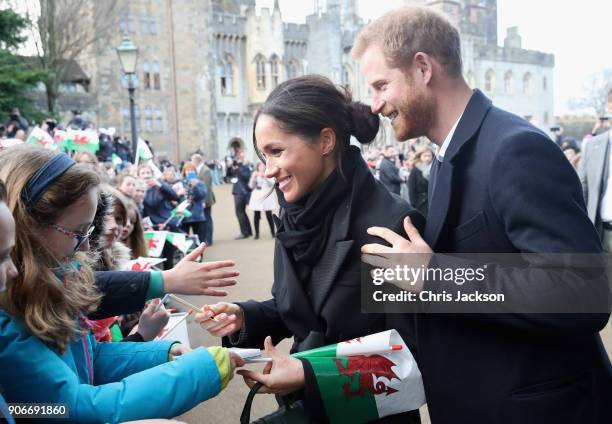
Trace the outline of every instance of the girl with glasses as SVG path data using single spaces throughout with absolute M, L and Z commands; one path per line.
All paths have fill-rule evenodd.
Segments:
M 89 230 L 95 217 L 100 191 L 98 174 L 83 165 L 75 164 L 67 155 L 29 146 L 20 146 L 0 152 L 0 178 L 7 182 L 7 205 L 15 220 L 15 244 L 11 257 L 19 273 L 10 275 L 5 295 L 0 299 L 0 361 L 3 370 L 0 379 L 3 394 L 10 403 L 61 403 L 66 405 L 71 422 L 116 422 L 157 417 L 174 417 L 215 395 L 229 382 L 235 366 L 243 362 L 223 348 L 198 348 L 192 351 L 172 341 L 160 341 L 141 343 L 97 343 L 91 333 L 87 314 L 96 310 L 102 297 L 95 286 L 88 241 L 78 242 Z

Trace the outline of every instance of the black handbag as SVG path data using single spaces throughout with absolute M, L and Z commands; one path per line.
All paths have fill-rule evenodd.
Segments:
M 252 422 L 254 424 L 309 424 L 313 423 L 306 412 L 301 401 L 290 402 L 283 397 L 278 396 L 277 399 L 279 403 L 279 409 L 271 413 Z M 251 423 L 250 418 L 251 408 L 253 400 L 257 392 L 263 385 L 262 383 L 256 383 L 250 391 L 245 402 L 240 419 L 240 424 L 247 424 Z

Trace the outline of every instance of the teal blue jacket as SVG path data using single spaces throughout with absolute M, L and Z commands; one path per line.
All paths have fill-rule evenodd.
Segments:
M 61 355 L 28 332 L 24 325 L 0 310 L 0 389 L 7 402 L 65 403 L 68 407 L 71 421 L 111 423 L 140 419 L 176 417 L 215 395 L 221 390 L 221 377 L 214 359 L 206 349 L 199 348 L 167 363 L 171 341 L 163 341 L 140 343 L 97 343 L 91 334 L 83 335 L 69 345 L 65 353 Z

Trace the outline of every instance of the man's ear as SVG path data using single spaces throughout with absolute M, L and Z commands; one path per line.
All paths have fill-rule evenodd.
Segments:
M 330 155 L 334 150 L 336 142 L 336 135 L 334 131 L 330 128 L 325 128 L 321 130 L 320 136 L 320 140 L 321 154 L 324 156 Z
M 415 77 L 419 79 L 424 85 L 428 85 L 433 77 L 434 62 L 431 56 L 426 53 L 422 52 L 418 52 L 414 54 L 412 67 L 413 66 L 415 70 Z

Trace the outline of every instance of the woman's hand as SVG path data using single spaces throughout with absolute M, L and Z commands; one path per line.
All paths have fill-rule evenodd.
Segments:
M 205 312 L 196 314 L 194 320 L 199 323 L 201 327 L 208 331 L 212 335 L 218 337 L 223 337 L 241 330 L 244 323 L 244 316 L 242 308 L 235 303 L 220 302 L 215 304 L 204 306 Z M 209 319 L 214 316 L 215 320 Z
M 198 259 L 207 246 L 203 243 L 194 250 L 194 251 L 187 255 L 173 268 L 163 272 L 164 289 L 165 293 L 172 293 L 192 295 L 226 296 L 228 292 L 221 290 L 215 290 L 216 287 L 226 287 L 235 285 L 237 282 L 234 278 L 240 274 L 237 270 L 227 270 L 221 269 L 235 266 L 234 261 L 198 262 Z
M 304 369 L 301 361 L 291 357 L 280 354 L 274 347 L 270 335 L 265 340 L 264 345 L 266 354 L 274 361 L 266 364 L 262 373 L 258 373 L 250 370 L 239 370 L 237 373 L 243 376 L 246 383 L 251 389 L 256 382 L 261 382 L 264 386 L 257 393 L 264 393 L 284 395 L 294 392 L 303 388 L 305 384 Z
M 151 341 L 160 333 L 168 322 L 170 315 L 162 304 L 156 312 L 155 309 L 160 302 L 160 299 L 155 299 L 150 302 L 141 315 L 138 325 L 138 332 L 142 337 L 144 341 Z

